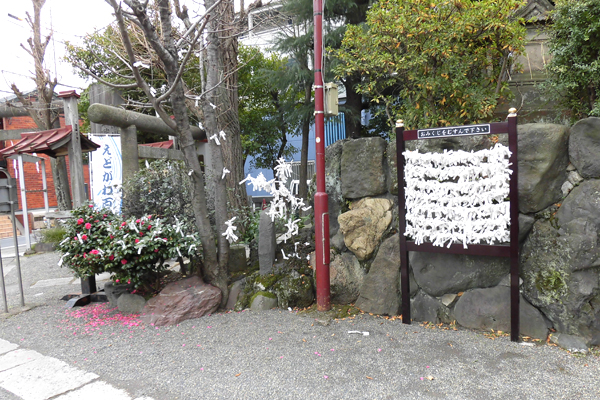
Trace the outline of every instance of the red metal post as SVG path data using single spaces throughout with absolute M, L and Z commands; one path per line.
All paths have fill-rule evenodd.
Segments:
M 325 154 L 324 131 L 324 84 L 322 70 L 323 41 L 322 34 L 323 0 L 313 0 L 314 24 L 314 56 L 315 120 L 316 162 L 316 174 L 317 190 L 314 197 L 316 254 L 317 310 L 326 311 L 330 309 L 330 281 L 329 266 L 330 260 L 328 198 L 325 186 Z

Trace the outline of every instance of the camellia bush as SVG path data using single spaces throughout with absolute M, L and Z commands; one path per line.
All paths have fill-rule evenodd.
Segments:
M 97 210 L 90 204 L 72 211 L 74 218 L 67 221 L 65 227 L 68 235 L 58 245 L 57 250 L 63 253 L 58 265 L 69 267 L 79 277 L 85 277 L 104 272 L 110 272 L 115 282 L 130 283 L 135 288 L 147 292 L 153 292 L 160 289 L 159 276 L 167 267 L 166 261 L 173 258 L 196 257 L 200 251 L 197 235 L 185 232 L 184 225 L 176 219 L 175 224 L 166 223 L 162 219 L 150 216 L 134 217 L 124 220 L 107 209 Z

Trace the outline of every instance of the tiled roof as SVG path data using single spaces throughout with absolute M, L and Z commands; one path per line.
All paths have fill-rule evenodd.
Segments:
M 20 134 L 23 139 L 14 145 L 0 150 L 0 155 L 7 157 L 15 154 L 24 153 L 30 154 L 35 153 L 40 153 L 55 157 L 68 155 L 68 145 L 71 139 L 72 126 L 71 125 L 61 128 L 38 132 Z M 84 136 L 80 134 L 82 152 L 91 152 L 101 147 Z
M 168 140 L 170 141 L 165 141 L 152 143 L 142 144 L 140 145 L 145 146 L 159 148 L 169 149 L 173 148 L 173 140 Z

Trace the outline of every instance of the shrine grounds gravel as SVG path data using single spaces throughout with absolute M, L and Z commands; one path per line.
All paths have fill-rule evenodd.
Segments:
M 196 399 L 600 399 L 600 357 L 598 352 L 579 356 L 546 344 L 514 343 L 506 336 L 495 337 L 476 331 L 423 326 L 417 322 L 407 326 L 399 321 L 364 314 L 323 325 L 314 318 L 285 310 L 219 313 L 168 327 L 145 326 L 136 316 L 126 316 L 107 310 L 107 304 L 97 304 L 67 311 L 60 297 L 79 291 L 79 286 L 63 280 L 52 286 L 30 288 L 41 280 L 72 277 L 68 269 L 57 267 L 58 254 L 47 253 L 21 258 L 26 302 L 32 309 L 0 318 L 0 338 L 65 362 L 77 368 L 100 375 L 100 379 L 128 392 L 132 397 L 149 396 L 156 400 Z M 11 311 L 17 311 L 19 299 L 16 283 L 16 267 L 5 274 Z M 0 390 L 0 398 L 13 399 L 10 393 Z M 369 332 L 368 337 L 347 331 Z M 4 259 L 4 268 L 10 267 L 10 259 Z

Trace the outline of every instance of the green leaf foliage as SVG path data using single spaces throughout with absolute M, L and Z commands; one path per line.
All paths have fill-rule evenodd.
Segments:
M 451 0 L 442 1 L 422 0 L 385 0 L 377 3 L 368 11 L 366 25 L 348 26 L 341 48 L 334 52 L 341 62 L 336 68 L 337 75 L 361 74 L 362 80 L 356 89 L 380 106 L 391 127 L 396 119 L 403 119 L 408 128 L 455 125 L 490 120 L 499 98 L 511 97 L 506 82 L 506 73 L 516 55 L 524 50 L 525 30 L 523 23 L 513 17 L 514 12 L 526 2 L 518 0 Z
M 254 168 L 265 168 L 273 170 L 277 164 L 276 160 L 282 157 L 290 158 L 297 149 L 287 144 L 287 134 L 296 134 L 295 127 L 297 120 L 293 114 L 294 109 L 299 93 L 291 88 L 278 86 L 275 76 L 284 75 L 286 70 L 287 59 L 279 56 L 275 53 L 267 55 L 258 48 L 245 46 L 240 43 L 238 56 L 240 67 L 238 74 L 239 90 L 239 115 L 242 145 L 245 157 L 253 156 L 250 166 Z
M 600 91 L 600 0 L 557 0 L 555 8 L 551 15 L 552 23 L 548 31 L 550 37 L 549 46 L 552 58 L 547 66 L 549 77 L 545 85 L 554 100 L 571 111 L 571 117 L 575 120 L 591 116 L 600 116 L 600 102 L 598 98 Z

